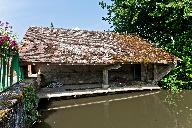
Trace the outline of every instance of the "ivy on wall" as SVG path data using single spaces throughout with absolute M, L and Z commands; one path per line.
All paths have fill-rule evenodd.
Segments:
M 24 110 L 26 114 L 26 120 L 28 127 L 32 125 L 38 118 L 38 112 L 37 110 L 39 98 L 38 98 L 36 90 L 33 86 L 28 86 L 24 87 L 23 93 L 24 99 Z

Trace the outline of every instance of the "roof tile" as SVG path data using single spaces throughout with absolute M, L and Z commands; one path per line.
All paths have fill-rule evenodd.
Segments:
M 77 30 L 57 28 L 37 27 L 30 27 L 27 31 L 20 46 L 20 53 L 22 61 L 31 62 L 47 62 L 54 63 L 77 64 L 102 64 L 125 63 L 166 63 L 175 62 L 178 58 L 170 54 L 159 48 L 154 47 L 150 43 L 138 36 L 133 34 L 127 35 L 121 35 L 116 33 L 108 32 L 102 32 L 82 30 Z

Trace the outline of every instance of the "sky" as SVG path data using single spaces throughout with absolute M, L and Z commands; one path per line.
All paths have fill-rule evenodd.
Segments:
M 100 6 L 98 2 L 102 0 L 0 0 L 0 21 L 7 22 L 9 22 L 12 27 L 13 25 L 13 32 L 18 36 L 18 40 L 21 40 L 28 28 L 31 26 L 50 27 L 52 21 L 55 28 L 60 28 L 73 29 L 77 28 L 85 30 L 91 30 L 102 31 L 107 30 L 111 27 L 110 26 L 107 22 L 102 20 L 102 17 L 105 17 L 107 14 L 106 10 L 103 10 Z M 111 1 L 109 0 L 103 0 L 108 3 Z

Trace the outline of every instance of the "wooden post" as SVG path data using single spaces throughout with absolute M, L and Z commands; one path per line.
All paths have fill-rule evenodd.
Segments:
M 40 68 L 37 74 L 37 81 L 36 79 L 37 83 L 37 85 L 39 89 L 42 83 L 41 73 Z
M 103 82 L 102 87 L 104 88 L 108 88 L 109 87 L 108 80 L 108 69 L 104 69 L 103 72 Z
M 148 74 L 148 64 L 144 64 L 145 70 L 145 80 L 147 83 L 149 79 Z
M 135 82 L 136 76 L 135 69 L 136 71 L 135 66 L 135 65 L 133 65 L 133 78 Z
M 157 67 L 155 63 L 154 66 L 154 81 L 156 81 L 157 77 L 157 72 L 158 74 L 157 70 Z
M 157 66 L 155 63 L 154 65 L 153 78 L 152 84 L 155 85 L 157 84 L 157 77 L 158 79 L 157 74 L 158 76 Z
M 145 81 L 145 69 L 144 64 L 141 64 L 141 81 Z

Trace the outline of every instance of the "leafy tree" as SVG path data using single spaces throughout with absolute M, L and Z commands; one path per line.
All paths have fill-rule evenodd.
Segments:
M 103 20 L 108 21 L 112 25 L 113 31 L 121 33 L 136 33 L 142 37 L 150 40 L 155 43 L 156 46 L 161 47 L 177 56 L 183 60 L 180 65 L 174 70 L 170 74 L 163 82 L 169 87 L 173 87 L 170 85 L 174 85 L 174 87 L 181 87 L 188 88 L 192 87 L 192 44 L 192 0 L 112 0 L 111 4 L 108 4 L 103 1 L 99 3 L 102 8 L 107 10 L 108 12 L 106 17 L 103 17 Z M 167 84 L 172 83 L 174 84 Z

